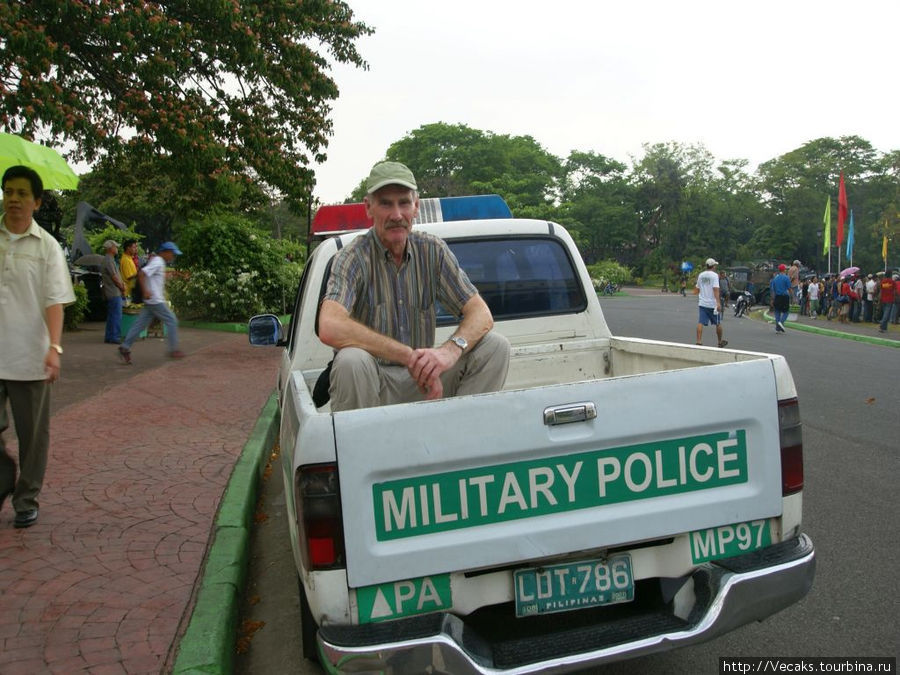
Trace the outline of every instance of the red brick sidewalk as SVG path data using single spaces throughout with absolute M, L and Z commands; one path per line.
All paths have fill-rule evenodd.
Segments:
M 159 673 L 167 668 L 184 620 L 189 614 L 219 500 L 233 467 L 274 385 L 280 351 L 251 348 L 245 335 L 220 335 L 181 360 L 147 370 L 55 413 L 51 423 L 51 456 L 41 500 L 40 521 L 30 529 L 15 530 L 9 500 L 0 515 L 0 671 L 3 675 L 46 673 Z M 136 347 L 135 359 L 163 348 L 147 344 Z M 8 430 L 3 437 L 10 446 L 15 439 Z M 77 346 L 65 352 L 77 359 Z

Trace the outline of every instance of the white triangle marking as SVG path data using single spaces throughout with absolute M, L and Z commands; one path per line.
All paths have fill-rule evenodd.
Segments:
M 382 618 L 392 616 L 394 613 L 381 589 L 379 588 L 376 593 L 370 617 L 372 619 Z

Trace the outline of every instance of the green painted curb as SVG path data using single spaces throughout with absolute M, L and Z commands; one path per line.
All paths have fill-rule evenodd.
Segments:
M 249 542 L 260 480 L 278 432 L 279 422 L 277 395 L 273 393 L 265 405 L 236 463 L 220 504 L 213 530 L 213 541 L 208 551 L 199 588 L 188 626 L 178 646 L 173 673 L 231 673 L 235 649 L 238 609 L 248 566 Z
M 850 340 L 874 344 L 896 348 L 900 348 L 900 341 L 883 338 L 875 336 L 862 335 L 851 333 L 794 322 L 786 321 L 785 327 L 801 331 Z M 763 315 L 765 319 L 770 322 L 774 322 L 774 318 L 766 310 Z

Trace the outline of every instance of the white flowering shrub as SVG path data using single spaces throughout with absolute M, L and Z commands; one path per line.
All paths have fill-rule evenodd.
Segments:
M 245 216 L 209 216 L 202 221 L 185 224 L 176 234 L 179 247 L 184 253 L 177 259 L 176 268 L 180 270 L 168 283 L 169 297 L 179 318 L 190 320 L 223 321 L 245 321 L 254 314 L 266 312 L 285 314 L 289 312 L 302 271 L 303 251 L 298 243 L 287 240 L 274 240 Z

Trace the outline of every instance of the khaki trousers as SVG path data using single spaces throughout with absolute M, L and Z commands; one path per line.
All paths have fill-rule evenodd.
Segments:
M 380 364 L 370 353 L 358 348 L 346 348 L 338 351 L 333 362 L 330 377 L 331 410 L 336 411 L 348 410 L 424 400 L 424 396 L 419 390 L 405 366 Z M 475 347 L 461 357 L 455 365 L 441 376 L 445 397 L 497 391 L 503 388 L 508 370 L 510 350 L 508 339 L 498 333 L 491 331 L 484 336 Z
M 14 487 L 12 502 L 16 513 L 38 508 L 38 496 L 42 487 L 49 450 L 49 404 L 50 386 L 45 380 L 31 381 L 0 380 L 0 494 Z M 15 480 L 15 463 L 7 452 L 2 434 L 8 427 L 7 400 L 11 408 L 19 446 L 19 478 Z

